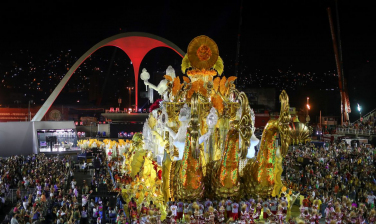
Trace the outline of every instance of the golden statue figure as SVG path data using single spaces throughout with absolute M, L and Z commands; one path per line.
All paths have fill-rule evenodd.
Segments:
M 164 143 L 164 152 L 162 166 L 162 184 L 161 188 L 166 202 L 169 197 L 181 200 L 190 200 L 203 197 L 239 197 L 246 194 L 263 196 L 278 195 L 283 185 L 281 181 L 282 167 L 282 161 L 288 150 L 292 132 L 290 127 L 289 100 L 287 93 L 283 90 L 280 95 L 281 109 L 279 118 L 268 122 L 263 133 L 259 152 L 256 158 L 251 158 L 251 141 L 259 140 L 253 136 L 254 125 L 252 119 L 253 115 L 246 94 L 237 90 L 234 84 L 236 77 L 232 76 L 227 78 L 221 75 L 223 71 L 223 62 L 219 55 L 218 47 L 213 40 L 205 36 L 199 36 L 192 40 L 182 63 L 182 72 L 187 75 L 182 77 L 184 82 L 174 75 L 174 71 L 166 72 L 164 81 L 161 85 L 161 94 L 164 98 L 161 111 L 162 121 L 156 126 Z M 145 84 L 150 86 L 150 82 Z

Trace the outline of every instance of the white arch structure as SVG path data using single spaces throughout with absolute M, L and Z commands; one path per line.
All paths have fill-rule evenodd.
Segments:
M 32 121 L 41 121 L 44 116 L 52 105 L 55 100 L 78 67 L 92 54 L 99 49 L 106 46 L 114 46 L 119 48 L 125 52 L 128 56 L 132 62 L 134 70 L 135 78 L 135 98 L 136 110 L 138 106 L 138 78 L 139 68 L 142 61 L 146 54 L 151 50 L 157 47 L 167 47 L 173 50 L 182 57 L 186 54 L 178 46 L 167 40 L 161 37 L 152 34 L 139 32 L 129 32 L 127 33 L 122 33 L 105 39 L 95 45 L 79 58 L 69 70 L 39 110 L 33 118 Z

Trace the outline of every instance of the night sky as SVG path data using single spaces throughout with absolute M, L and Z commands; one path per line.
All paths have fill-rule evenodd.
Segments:
M 79 57 L 99 41 L 118 33 L 134 31 L 151 33 L 170 40 L 185 51 L 190 41 L 198 35 L 206 35 L 215 40 L 219 47 L 220 55 L 225 59 L 225 74 L 229 77 L 233 73 L 239 25 L 240 0 L 222 2 L 218 1 L 207 2 L 201 1 L 155 1 L 151 3 L 144 1 L 102 1 L 98 3 L 94 1 L 77 4 L 78 1 L 39 1 L 24 3 L 14 1 L 3 5 L 0 15 L 2 33 L 0 47 L 0 63 L 7 60 L 8 55 L 21 49 L 31 51 L 38 58 L 50 53 L 71 48 Z M 265 68 L 273 70 L 288 70 L 292 65 L 296 72 L 311 73 L 335 72 L 336 68 L 328 19 L 326 8 L 330 5 L 335 25 L 336 21 L 335 5 L 334 1 L 277 1 L 244 1 L 242 13 L 240 71 L 246 67 L 254 69 Z M 348 85 L 353 112 L 357 103 L 362 103 L 365 111 L 373 109 L 376 105 L 372 102 L 372 97 L 365 99 L 368 93 L 375 90 L 362 88 L 363 83 L 356 79 L 360 76 L 374 84 L 374 71 L 376 56 L 376 31 L 374 9 L 369 1 L 365 2 L 343 1 L 339 0 L 338 4 L 345 75 L 350 81 Z M 306 92 L 299 94 L 296 89 L 292 98 L 298 102 L 306 98 Z M 160 53 L 177 60 L 176 56 L 160 51 Z M 148 58 L 147 64 L 152 64 L 157 56 Z M 327 94 L 337 94 L 339 100 L 339 93 L 335 91 Z

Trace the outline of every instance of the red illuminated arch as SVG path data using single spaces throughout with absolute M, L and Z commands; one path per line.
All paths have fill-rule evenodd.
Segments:
M 138 78 L 140 66 L 141 63 L 146 54 L 151 50 L 158 47 L 167 47 L 173 50 L 177 53 L 182 57 L 186 54 L 177 46 L 171 42 L 165 39 L 155 35 L 146 33 L 138 32 L 130 32 L 128 33 L 124 33 L 113 36 L 101 41 L 90 49 L 83 55 L 79 58 L 66 74 L 59 84 L 56 87 L 49 97 L 39 110 L 32 120 L 33 121 L 41 121 L 45 114 L 49 109 L 73 74 L 80 65 L 92 54 L 99 49 L 106 46 L 114 46 L 119 48 L 125 52 L 128 56 L 132 62 L 134 68 L 135 80 L 135 100 L 136 110 L 138 107 Z

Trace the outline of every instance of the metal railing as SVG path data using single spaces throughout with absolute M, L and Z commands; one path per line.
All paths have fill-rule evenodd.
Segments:
M 361 130 L 353 128 L 337 128 L 336 131 L 336 133 L 341 134 L 347 134 L 364 135 L 369 136 L 371 135 L 375 135 L 375 130 L 368 129 L 364 130 Z
M 16 203 L 18 199 L 17 198 L 17 189 L 9 189 L 5 196 L 5 200 L 6 200 L 11 203 Z M 21 199 L 25 197 L 25 196 L 30 194 L 34 194 L 36 190 L 36 188 L 27 188 L 29 189 L 21 190 L 20 189 L 20 193 Z
M 368 117 L 372 114 L 376 112 L 376 108 L 374 109 L 368 113 L 364 115 L 363 114 L 363 119 L 366 120 L 368 120 Z M 356 123 L 360 121 L 360 118 L 358 119 L 351 123 Z

